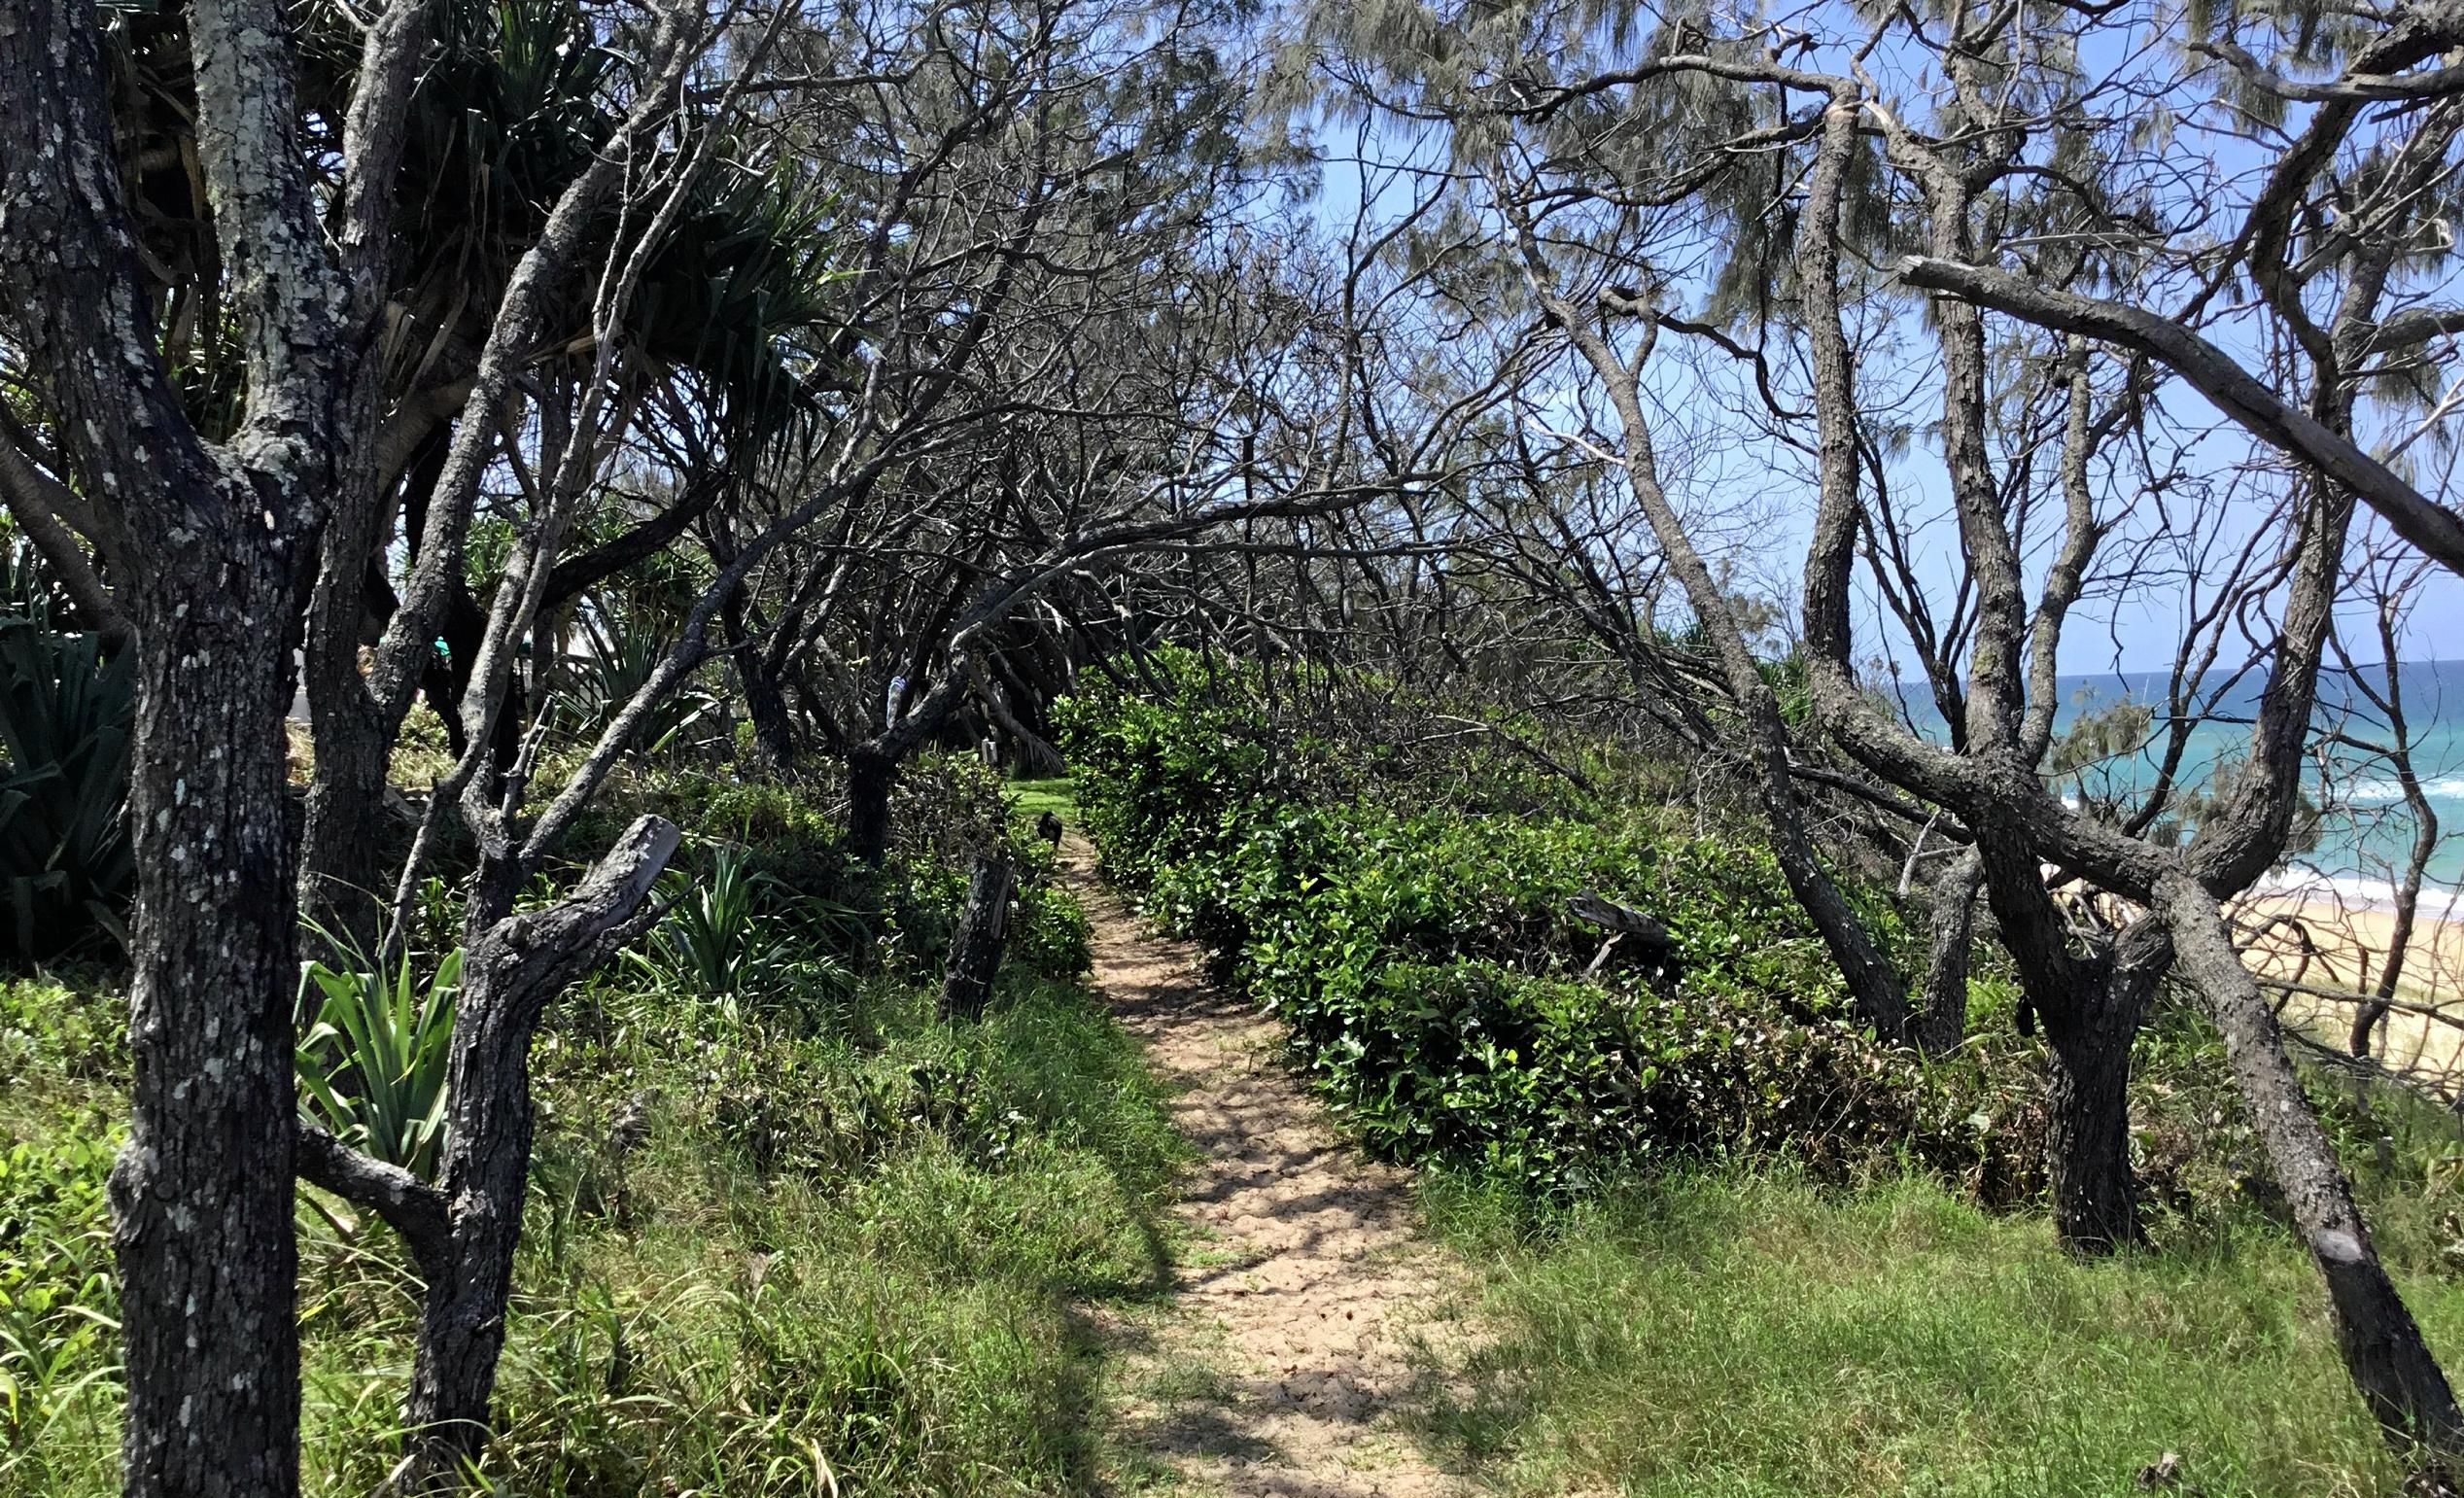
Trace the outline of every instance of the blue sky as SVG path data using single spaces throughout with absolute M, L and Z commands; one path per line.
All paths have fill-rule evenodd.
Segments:
M 1663 473 L 1675 499 L 1699 513 L 1722 518 L 1698 539 L 1707 551 L 1723 551 L 1739 573 L 1792 602 L 1815 505 L 1811 475 L 1734 452 L 1710 470 Z M 2186 604 L 2180 587 L 2141 587 L 2082 600 L 2065 634 L 2061 667 L 2065 675 L 2156 671 L 2172 663 Z M 2433 568 L 2415 593 L 2400 647 L 2402 658 L 2415 660 L 2464 658 L 2464 578 Z M 1929 553 L 1943 580 L 1953 576 L 1960 541 L 1941 502 L 1943 479 L 1939 458 L 1920 440 L 1891 466 L 1893 490 L 1932 517 L 1916 531 L 1920 552 Z M 2163 398 L 2176 422 L 2215 430 L 2197 444 L 2221 474 L 2251 454 L 2252 440 L 2186 387 L 2175 385 Z M 1312 214 L 1323 226 L 1338 234 L 1350 226 L 1362 197 L 1363 172 L 1336 148 L 1326 152 Z M 1702 392 L 1689 386 L 1692 377 L 1674 366 L 1653 381 L 1665 412 L 1699 412 Z M 1868 655 L 1902 658 L 1876 600 L 1867 597 L 1858 610 Z M 2376 652 L 2376 629 L 2368 609 L 2357 604 L 2347 623 L 2346 643 L 2357 660 Z M 1372 150 L 1428 157 L 1429 142 L 1414 142 L 1381 129 Z M 2434 498 L 2447 498 L 2446 473 L 2425 470 L 2418 479 Z M 1382 213 L 1404 201 L 1400 186 L 1388 186 L 1371 208 Z M 2357 544 L 2378 533 L 2365 510 L 2355 533 Z

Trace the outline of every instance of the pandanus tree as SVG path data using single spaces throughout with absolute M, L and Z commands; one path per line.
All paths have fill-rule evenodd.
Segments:
M 610 376 L 611 438 L 642 426 L 686 425 L 708 435 L 688 482 L 591 496 L 589 544 L 563 548 L 536 605 L 539 618 L 555 621 L 584 590 L 672 545 L 751 467 L 746 455 L 810 404 L 788 350 L 828 316 L 834 244 L 821 193 L 701 102 L 686 98 L 677 115 L 688 130 L 725 132 L 686 185 L 659 240 L 640 247 L 613 351 L 598 347 L 603 311 L 575 294 L 581 268 L 609 259 L 632 232 L 616 184 L 590 185 L 602 145 L 620 125 L 625 93 L 610 89 L 613 53 L 594 36 L 591 13 L 567 3 L 462 8 L 409 104 L 411 143 L 400 192 L 420 208 L 395 255 L 407 332 L 391 341 L 397 397 L 386 425 L 378 493 L 357 534 L 328 533 L 307 645 L 307 683 L 318 747 L 302 859 L 303 896 L 368 939 L 387 884 L 384 777 L 388 754 L 419 694 L 438 712 L 457 755 L 464 747 L 466 702 L 490 620 L 468 575 L 465 541 L 488 485 L 538 480 L 522 462 L 507 382 L 546 388 L 549 405 L 571 409 L 580 381 Z M 488 329 L 471 314 L 474 297 L 527 270 L 535 347 L 502 369 L 482 368 Z M 493 770 L 509 765 L 536 690 L 525 673 L 513 711 L 499 716 Z M 579 188 L 586 197 L 551 236 L 552 209 Z M 386 564 L 399 540 L 407 564 L 398 582 Z M 515 455 L 506 473 L 490 469 L 501 453 Z
M 642 299 L 679 227 L 743 214 L 744 176 L 711 171 L 743 91 L 696 83 L 712 25 L 696 8 L 561 14 L 571 48 L 489 48 L 488 25 L 538 20 L 516 10 L 447 24 L 414 2 L 323 36 L 318 14 L 207 4 L 175 17 L 119 16 L 109 36 L 86 7 L 19 6 L 0 30 L 0 224 L 5 224 L 6 345 L 34 408 L 8 426 L 0 473 L 13 510 L 51 523 L 69 587 L 134 635 L 139 694 L 132 799 L 138 879 L 131 1008 L 136 1078 L 130 1141 L 114 1175 L 125 1341 L 127 1489 L 133 1492 L 277 1494 L 296 1489 L 297 1394 L 291 1181 L 295 1167 L 385 1213 L 408 1237 L 430 1283 L 410 1396 L 409 1483 L 449 1481 L 482 1439 L 528 1159 L 527 1043 L 545 999 L 607 953 L 675 845 L 675 829 L 645 819 L 563 898 L 515 912 L 625 741 L 695 662 L 655 673 L 604 734 L 602 751 L 542 814 L 525 810 L 531 763 L 494 756 L 521 651 L 556 580 L 565 534 L 599 483 L 657 367 L 687 365 L 755 404 L 781 396 L 770 355 L 713 357 L 707 295 L 725 235 L 699 236 L 664 307 Z M 396 887 L 415 890 L 443 815 L 458 810 L 478 842 L 440 1186 L 296 1125 L 292 1068 L 296 858 L 284 816 L 285 719 L 304 641 L 322 765 L 305 864 L 324 875 L 344 864 L 335 829 L 373 824 L 383 755 L 444 630 L 483 483 L 496 474 L 524 493 L 525 523 L 474 640 L 459 707 L 467 747 Z M 548 175 L 442 232 L 418 221 L 419 185 L 406 174 L 419 90 L 501 49 L 506 79 L 550 80 L 526 122 L 577 126 L 571 154 L 505 148 Z M 424 508 L 399 588 L 365 585 L 401 513 Z M 589 558 L 611 568 L 655 550 L 653 515 Z M 395 593 L 365 677 L 355 671 L 370 591 Z M 152 81 L 124 93 L 106 88 L 115 68 Z M 450 424 L 431 463 L 410 459 Z

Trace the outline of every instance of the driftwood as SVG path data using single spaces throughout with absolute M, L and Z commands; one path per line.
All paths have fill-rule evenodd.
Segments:
M 1674 937 L 1665 925 L 1648 915 L 1609 900 L 1587 890 L 1569 899 L 1568 911 L 1576 920 L 1601 927 L 1611 934 L 1586 969 L 1586 975 L 1600 971 L 1614 954 L 1628 956 L 1658 968 L 1673 965 L 1676 954 Z
M 973 870 L 967 898 L 953 941 L 939 1005 L 943 1018 L 980 1018 L 989 1000 L 1006 944 L 1008 907 L 1015 888 L 1015 871 L 1004 855 L 979 855 Z

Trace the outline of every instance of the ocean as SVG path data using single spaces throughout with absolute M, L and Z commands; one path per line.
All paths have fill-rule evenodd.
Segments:
M 2262 887 L 2273 892 L 2333 895 L 2349 905 L 2384 909 L 2391 905 L 2416 832 L 2394 767 L 2372 748 L 2391 744 L 2388 717 L 2361 687 L 2384 688 L 2375 670 L 2358 681 L 2335 673 L 2322 677 L 2312 755 L 2305 770 L 2305 786 L 2316 813 L 2305 842 Z M 2404 662 L 2396 671 L 2415 776 L 2439 828 L 2436 851 L 2426 865 L 2422 916 L 2464 919 L 2464 660 Z M 2053 782 L 2067 800 L 2089 795 L 2128 806 L 2152 782 L 2168 725 L 2164 714 L 2168 679 L 2163 672 L 2064 676 L 2057 734 L 2069 732 L 2083 717 L 2133 703 L 2154 710 L 2143 743 L 2123 735 L 2094 746 L 2100 752 L 2081 769 Z M 2185 785 L 2207 786 L 2219 769 L 2246 754 L 2248 726 L 2265 681 L 2255 675 L 2218 690 L 2189 740 L 2180 780 Z M 1910 686 L 1900 692 L 1902 710 L 1917 731 L 1938 740 L 1948 734 L 1931 702 Z

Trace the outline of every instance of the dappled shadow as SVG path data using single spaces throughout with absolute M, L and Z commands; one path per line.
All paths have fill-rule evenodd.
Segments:
M 1160 1388 L 1125 1411 L 1125 1435 L 1163 1466 L 1229 1495 L 1293 1498 L 1430 1498 L 1461 1490 L 1407 1437 L 1409 1407 L 1427 1402 L 1426 1376 L 1406 1347 L 1406 1330 L 1446 1304 L 1448 1262 L 1419 1239 L 1407 1174 L 1366 1159 L 1335 1137 L 1323 1108 L 1279 1062 L 1280 1030 L 1265 1015 L 1205 980 L 1195 948 L 1148 932 L 1093 875 L 1089 849 L 1075 838 L 1064 849 L 1064 873 L 1093 922 L 1096 984 L 1116 1019 L 1144 1045 L 1177 1126 L 1199 1154 L 1181 1182 L 1178 1212 L 1197 1237 L 1175 1278 L 1179 1315 L 1144 1339 L 1139 1358 L 1156 1367 L 1200 1363 L 1216 1370 L 1196 1398 Z

